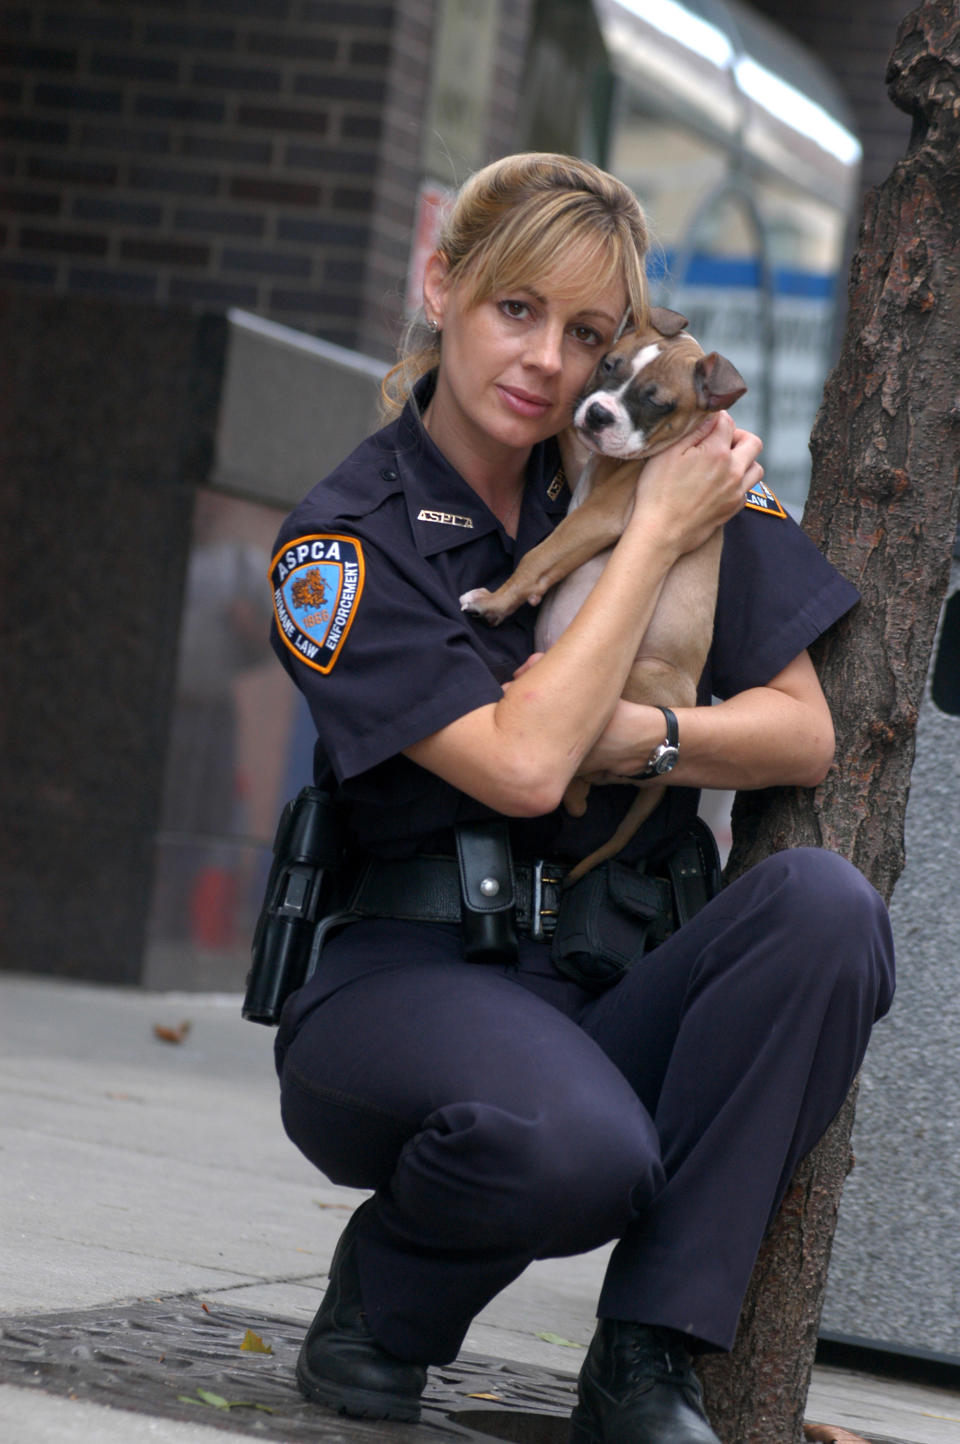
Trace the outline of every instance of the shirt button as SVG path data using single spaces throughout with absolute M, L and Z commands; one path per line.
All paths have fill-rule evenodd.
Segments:
M 382 479 L 388 482 L 394 482 L 398 479 L 396 471 L 386 468 L 380 472 Z

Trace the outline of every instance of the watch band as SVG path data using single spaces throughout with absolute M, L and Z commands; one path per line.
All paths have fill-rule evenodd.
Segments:
M 645 770 L 635 776 L 641 780 L 664 775 L 675 767 L 679 758 L 679 728 L 675 713 L 668 707 L 660 706 L 659 710 L 663 713 L 666 725 L 666 739 L 654 749 L 649 759 Z

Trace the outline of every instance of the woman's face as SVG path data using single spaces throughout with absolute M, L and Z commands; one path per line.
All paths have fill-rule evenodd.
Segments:
M 626 286 L 620 281 L 601 291 L 591 287 L 583 266 L 570 259 L 535 288 L 511 288 L 469 307 L 461 286 L 447 284 L 445 260 L 437 254 L 429 260 L 424 284 L 427 315 L 439 323 L 443 332 L 436 390 L 427 417 L 428 430 L 438 445 L 455 464 L 464 451 L 490 459 L 516 452 L 525 454 L 534 445 L 570 424 L 574 403 L 603 353 L 611 345 L 627 306 Z

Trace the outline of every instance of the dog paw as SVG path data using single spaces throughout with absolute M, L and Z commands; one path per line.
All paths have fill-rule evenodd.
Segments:
M 492 602 L 492 594 L 487 588 L 477 588 L 462 594 L 459 599 L 461 611 L 480 616 L 493 625 L 498 624 L 502 619 L 502 612 Z

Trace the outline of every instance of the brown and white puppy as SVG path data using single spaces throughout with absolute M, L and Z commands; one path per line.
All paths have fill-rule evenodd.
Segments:
M 632 512 L 638 475 L 644 461 L 694 430 L 707 412 L 728 408 L 747 388 L 733 364 L 716 352 L 707 355 L 686 329 L 686 318 L 663 308 L 652 308 L 647 329 L 627 332 L 601 360 L 574 412 L 574 431 L 560 439 L 565 469 L 572 475 L 587 456 L 565 518 L 547 539 L 524 556 L 514 574 L 494 594 L 479 588 L 460 597 L 461 607 L 496 625 L 526 601 L 541 605 L 536 628 L 536 649 L 545 651 L 567 627 L 595 585 Z M 623 697 L 631 702 L 674 707 L 692 706 L 711 641 L 723 531 L 719 529 L 700 548 L 679 558 L 670 571 L 624 688 Z M 644 785 L 611 841 L 579 863 L 567 878 L 568 885 L 606 858 L 618 853 L 663 798 L 663 785 Z M 584 811 L 589 784 L 576 777 L 566 792 L 565 805 L 577 816 Z M 596 781 L 626 781 L 613 775 Z

